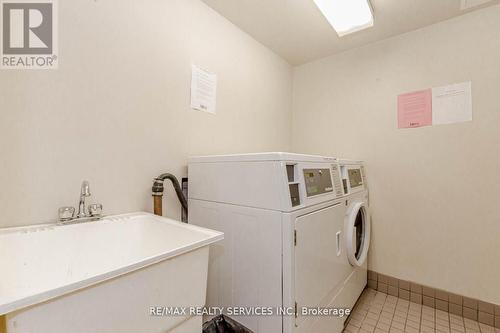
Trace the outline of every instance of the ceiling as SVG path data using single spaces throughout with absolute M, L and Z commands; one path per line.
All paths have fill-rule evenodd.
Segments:
M 236 25 L 288 61 L 291 65 L 298 65 L 333 54 L 410 31 L 484 7 L 499 4 L 499 0 L 371 0 L 375 18 L 375 24 L 372 28 L 339 38 L 312 0 L 202 0 L 207 4 Z M 461 10 L 461 6 L 464 1 L 472 8 Z

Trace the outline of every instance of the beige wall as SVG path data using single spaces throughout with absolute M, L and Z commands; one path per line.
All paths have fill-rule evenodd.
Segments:
M 500 220 L 499 215 L 500 155 L 497 147 L 500 140 L 500 102 L 499 98 L 500 78 L 500 5 L 413 32 L 298 67 L 294 71 L 293 118 L 293 147 L 295 151 L 332 155 L 366 160 L 371 196 L 373 224 L 373 243 L 369 266 L 376 271 L 465 295 L 500 304 Z M 472 79 L 473 93 L 474 121 L 469 123 L 404 130 L 397 129 L 396 103 L 398 94 L 424 88 L 460 82 Z
M 0 193 L 0 227 L 46 222 L 55 218 L 58 206 L 77 204 L 80 183 L 84 178 L 90 180 L 95 200 L 103 203 L 107 214 L 151 209 L 150 189 L 152 178 L 162 172 L 172 172 L 180 177 L 186 175 L 186 160 L 189 155 L 257 151 L 288 150 L 293 127 L 292 149 L 296 151 L 365 159 L 369 177 L 374 228 L 370 265 L 374 270 L 500 304 L 500 253 L 498 249 L 500 222 L 497 211 L 500 155 L 496 146 L 500 139 L 500 104 L 497 99 L 500 82 L 500 43 L 496 43 L 500 29 L 500 5 L 414 32 L 298 67 L 294 70 L 293 123 L 291 127 L 292 71 L 288 64 L 197 0 L 99 1 L 60 1 L 60 69 L 55 71 L 0 71 Z M 399 93 L 466 80 L 473 81 L 474 121 L 470 123 L 405 130 L 396 129 L 396 97 Z M 192 62 L 218 74 L 218 112 L 215 116 L 192 111 L 189 107 L 190 66 Z M 179 206 L 169 188 L 166 208 L 169 216 L 178 218 Z
M 59 1 L 60 37 L 60 54 L 59 71 L 0 71 L 0 227 L 44 222 L 56 218 L 58 206 L 77 204 L 81 180 L 88 179 L 96 201 L 103 202 L 106 214 L 152 209 L 150 193 L 153 178 L 163 172 L 171 172 L 180 177 L 187 174 L 187 159 L 188 155 L 273 150 L 287 150 L 290 143 L 292 71 L 287 63 L 238 29 L 198 0 L 99 1 L 74 0 Z M 217 116 L 209 115 L 189 109 L 191 66 L 192 62 L 218 74 Z M 180 209 L 173 192 L 169 188 L 166 207 L 168 216 L 178 217 Z

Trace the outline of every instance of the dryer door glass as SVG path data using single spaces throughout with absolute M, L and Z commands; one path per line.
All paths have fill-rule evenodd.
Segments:
M 347 254 L 350 263 L 354 266 L 360 266 L 365 263 L 368 251 L 370 239 L 370 222 L 368 213 L 365 202 L 358 202 L 352 206 L 347 218 L 346 228 Z
M 355 238 L 355 257 L 359 260 L 362 253 L 364 240 L 365 239 L 364 214 L 364 209 L 362 206 L 358 211 L 355 220 L 354 227 L 354 231 L 353 235 Z

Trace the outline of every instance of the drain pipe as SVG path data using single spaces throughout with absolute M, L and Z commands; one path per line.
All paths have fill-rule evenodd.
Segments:
M 154 210 L 154 214 L 161 216 L 163 215 L 162 204 L 163 195 L 164 191 L 164 180 L 170 180 L 173 186 L 177 196 L 181 204 L 184 213 L 187 218 L 188 211 L 188 204 L 185 196 L 182 190 L 178 180 L 175 176 L 169 173 L 165 173 L 154 179 L 152 190 Z

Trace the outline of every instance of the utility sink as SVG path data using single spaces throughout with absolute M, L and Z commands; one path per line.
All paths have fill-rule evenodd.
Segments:
M 0 283 L 0 315 L 4 315 L 7 333 L 42 332 L 96 332 L 190 332 L 200 332 L 202 318 L 188 314 L 181 316 L 153 316 L 150 311 L 154 307 L 200 307 L 205 305 L 209 245 L 224 238 L 222 233 L 182 223 L 147 213 L 136 213 L 106 217 L 96 222 L 67 225 L 49 225 L 4 229 L 0 229 L 0 265 L 2 272 Z

